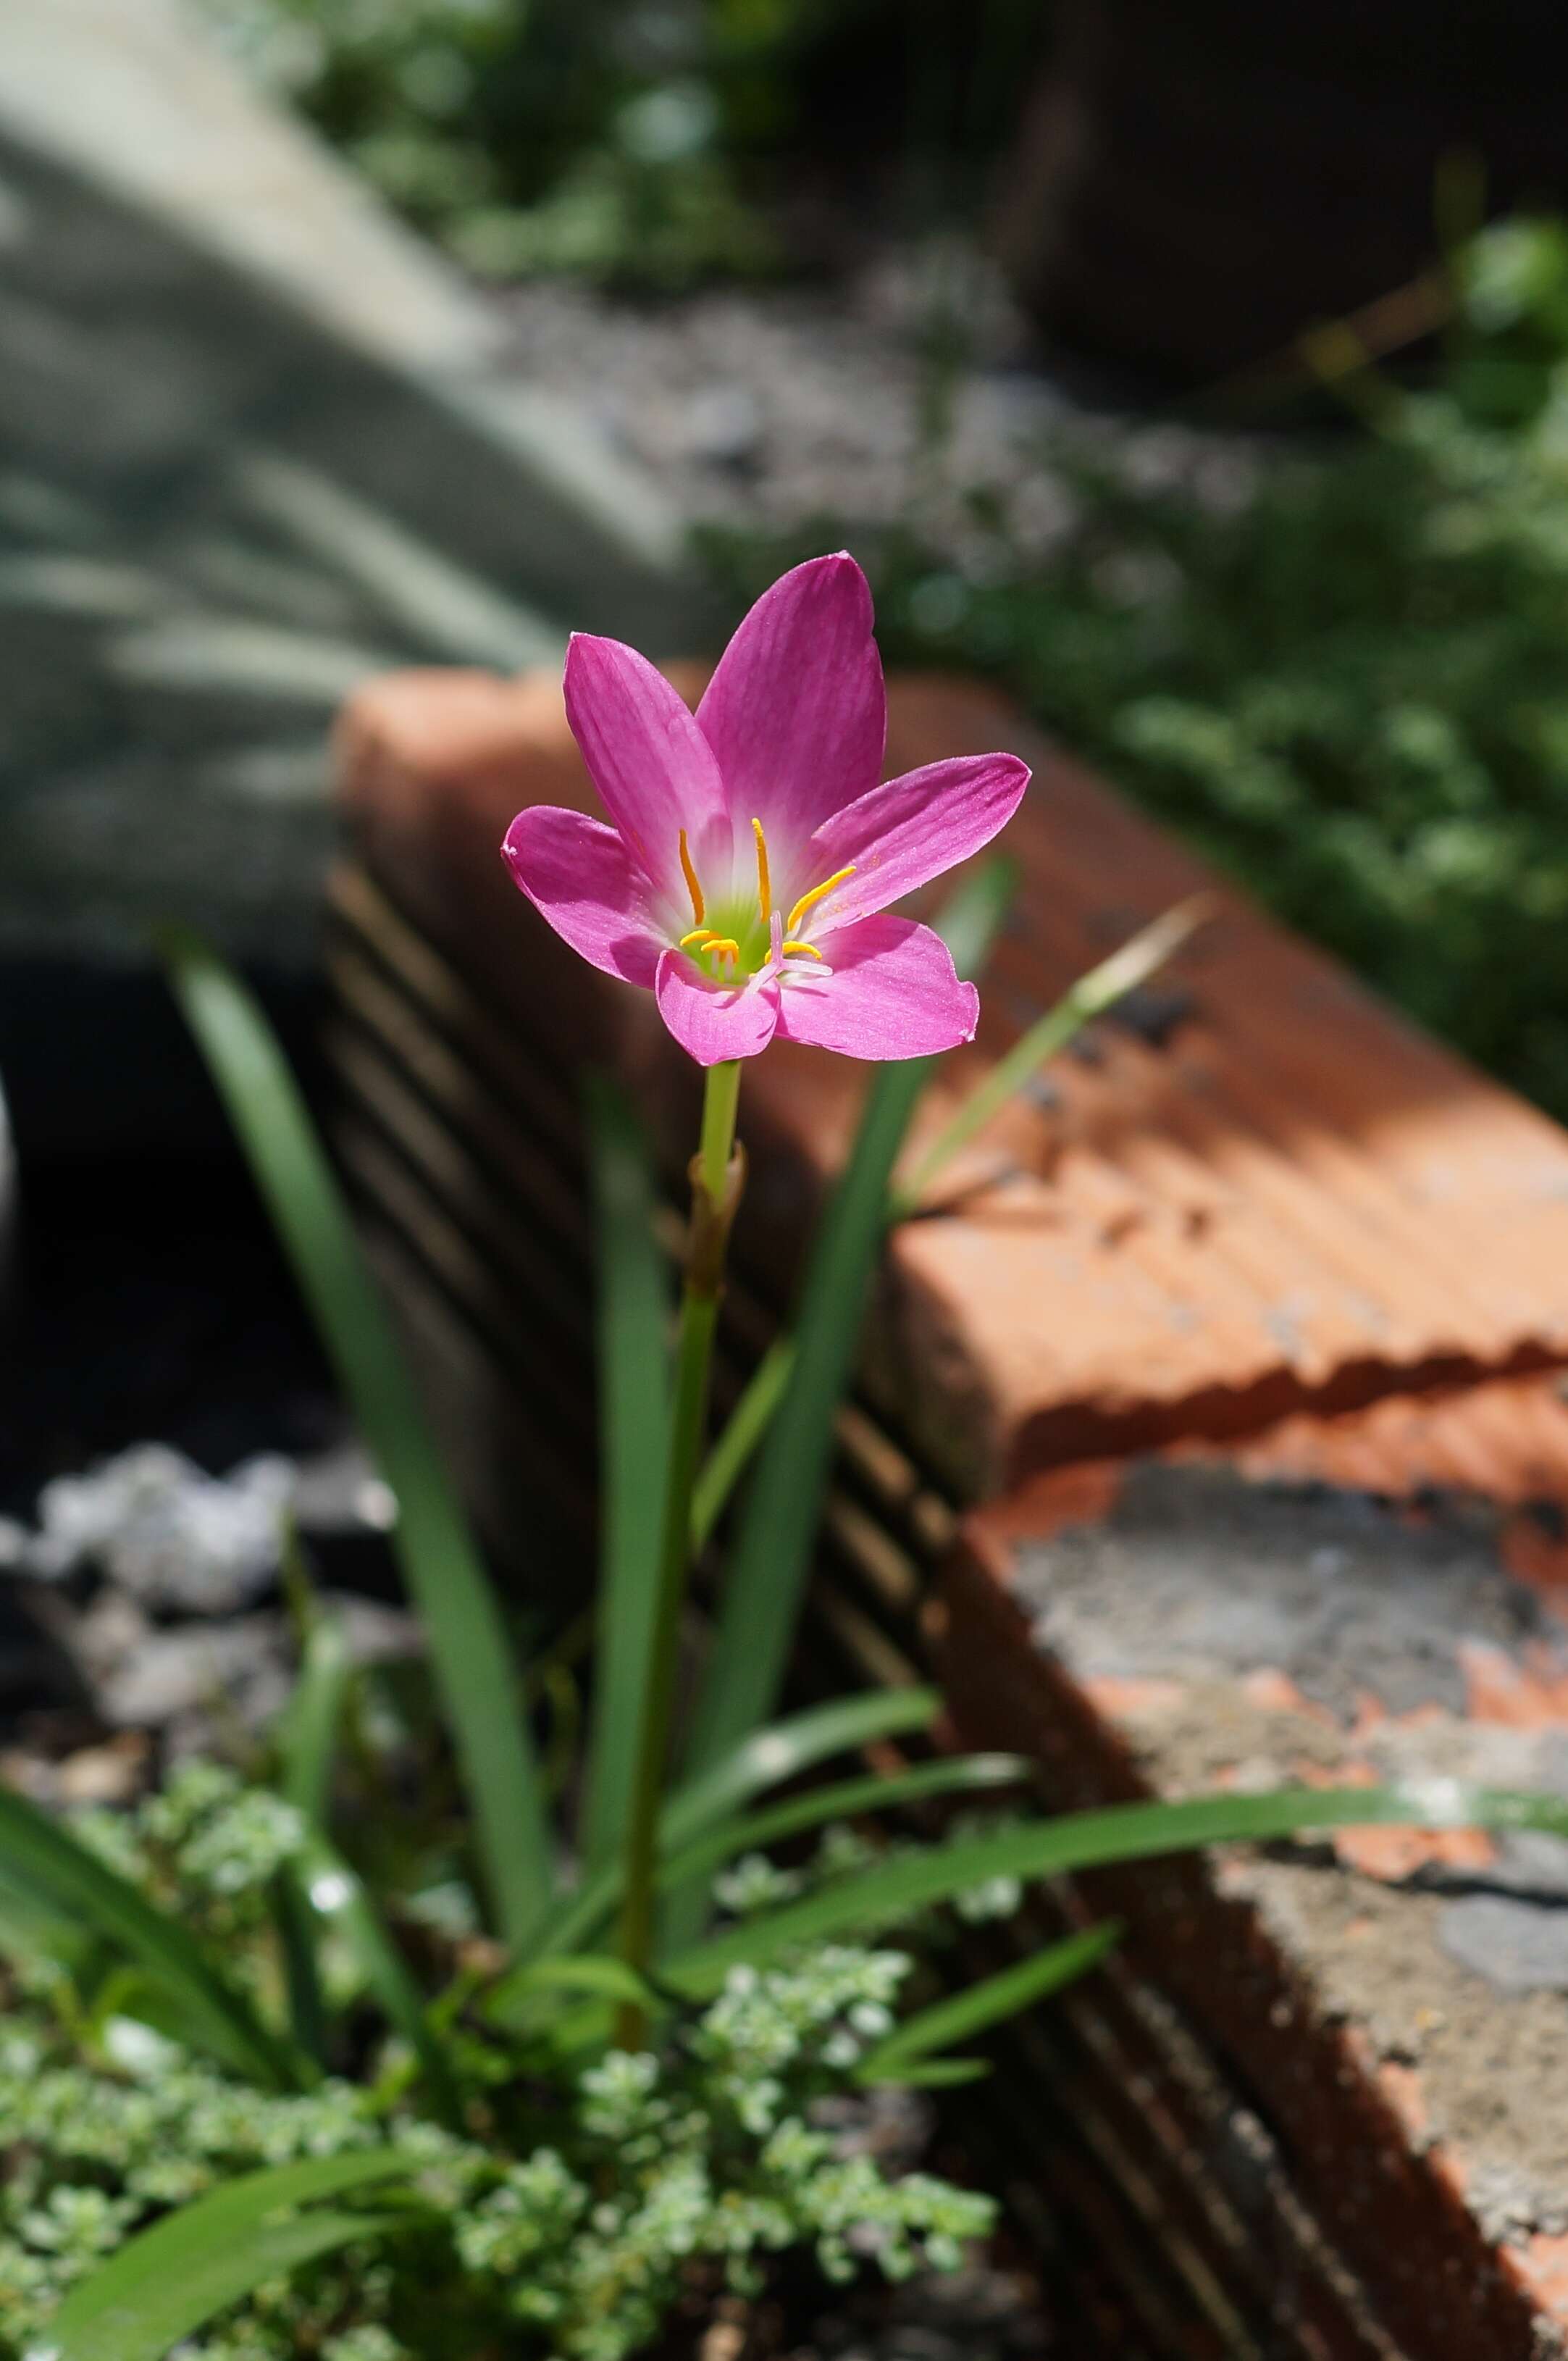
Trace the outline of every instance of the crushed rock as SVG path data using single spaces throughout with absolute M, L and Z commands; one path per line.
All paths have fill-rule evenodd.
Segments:
M 1069 425 L 1115 455 L 1131 480 L 1152 487 L 1180 482 L 1221 510 L 1244 500 L 1256 477 L 1257 455 L 1250 440 L 1089 411 L 1040 368 L 1029 332 L 994 267 L 961 239 L 885 251 L 835 286 L 718 287 L 662 302 L 635 302 L 579 285 L 543 280 L 507 289 L 496 298 L 511 329 L 517 367 L 532 384 L 588 410 L 599 429 L 654 474 L 686 517 L 702 523 L 789 531 L 817 516 L 858 529 L 910 526 L 963 573 L 984 569 L 995 545 L 976 517 L 990 497 L 1004 503 L 1010 545 L 1025 559 L 1047 557 L 1076 522 L 1077 498 L 1050 453 L 1051 437 Z

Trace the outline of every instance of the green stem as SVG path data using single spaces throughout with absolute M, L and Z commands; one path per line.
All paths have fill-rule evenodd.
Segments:
M 707 1069 L 700 1134 L 699 1155 L 700 1185 L 716 1209 L 723 1205 L 735 1136 L 741 1065 L 739 1060 Z
M 693 1548 L 699 1553 L 709 1540 L 724 1507 L 753 1455 L 783 1399 L 796 1358 L 794 1339 L 785 1334 L 774 1338 L 757 1366 L 704 1463 L 694 1489 L 692 1510 Z
M 742 1169 L 733 1148 L 741 1065 L 734 1060 L 707 1070 L 698 1154 L 693 1165 L 693 1219 L 683 1293 L 649 1675 L 643 1697 L 624 1851 L 624 1892 L 619 1947 L 622 1959 L 641 1976 L 648 1972 L 653 1937 L 658 1819 L 668 1758 L 681 1621 L 692 1559 L 692 1498 L 706 1433 L 712 1353 L 729 1232 L 739 1197 Z M 628 2003 L 619 2015 L 617 2037 L 622 2048 L 641 2049 L 647 2037 L 645 2011 Z

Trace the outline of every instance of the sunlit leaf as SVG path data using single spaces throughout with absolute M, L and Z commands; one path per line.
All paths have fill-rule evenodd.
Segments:
M 927 2062 L 931 2053 L 978 2036 L 1053 1993 L 1098 1965 L 1120 1937 L 1122 1927 L 1113 1922 L 1073 1935 L 909 2016 L 863 2057 L 856 2072 L 862 2081 L 907 2081 L 911 2069 Z
M 515 1943 L 537 1922 L 552 1886 L 551 1841 L 546 1804 L 519 1693 L 508 1634 L 462 1509 L 434 1443 L 400 1347 L 313 1122 L 270 1027 L 253 995 L 201 939 L 181 929 L 165 939 L 174 993 L 203 1050 L 358 1424 L 399 1502 L 391 1543 L 424 1626 L 466 1783 L 488 1883 L 502 1935 Z
M 850 1933 L 859 1926 L 890 1924 L 998 1878 L 1036 1879 L 1234 1840 L 1262 1841 L 1352 1825 L 1531 1828 L 1568 1835 L 1568 1799 L 1471 1786 L 1458 1781 L 1434 1780 L 1385 1787 L 1290 1788 L 1257 1794 L 1224 1794 L 1172 1803 L 1127 1804 L 948 1841 L 918 1853 L 894 1857 L 824 1887 L 775 1911 L 755 1916 L 661 1966 L 662 1981 L 697 1998 L 719 1988 L 731 1965 L 762 1966 L 799 1946 Z
M 669 1428 L 671 1289 L 669 1266 L 654 1237 L 657 1184 L 646 1140 L 625 1094 L 608 1076 L 595 1075 L 587 1090 L 589 1156 L 596 1213 L 601 1547 L 593 1717 L 586 1779 L 584 1848 L 590 1867 L 608 1861 L 627 1822 L 641 1708 L 651 1660 Z
M 430 2020 L 423 1998 L 361 1879 L 323 1837 L 312 1837 L 298 1865 L 299 1892 L 304 1907 L 314 1917 L 340 1930 L 354 1957 L 366 1987 L 375 1995 L 393 2029 L 409 2044 L 427 2081 L 433 2108 L 448 2124 L 458 2121 L 462 2106 L 445 2051 Z
M 893 1810 L 938 1796 L 987 1791 L 1027 1778 L 1033 1767 L 1025 1758 L 999 1753 L 940 1759 L 901 1772 L 829 1783 L 756 1814 L 725 1820 L 663 1863 L 659 1883 L 667 1891 L 707 1879 L 726 1863 L 801 1832 L 871 1812 Z
M 849 1164 L 830 1198 L 809 1259 L 794 1333 L 795 1361 L 762 1447 L 736 1536 L 715 1640 L 695 1716 L 687 1759 L 694 1773 L 711 1766 L 772 1711 L 779 1696 L 811 1561 L 832 1454 L 834 1422 L 852 1370 L 867 1294 L 884 1235 L 890 1180 L 914 1111 L 936 1060 L 915 1060 L 881 1066 L 872 1081 Z M 1013 889 L 1007 864 L 995 862 L 968 881 L 937 920 L 961 973 L 980 965 Z
M 992 2070 L 988 2061 L 982 2059 L 946 2058 L 914 2061 L 894 2074 L 883 2078 L 906 2089 L 943 2089 L 970 2084 L 986 2078 Z
M 278 2089 L 294 2087 L 300 2080 L 300 2060 L 263 2025 L 243 1995 L 231 1987 L 176 1918 L 152 1905 L 135 1887 L 24 1798 L 0 1788 L 0 1859 L 26 1894 L 86 1925 L 139 1967 L 181 2007 L 188 2039 L 253 2079 Z
M 345 1635 L 336 1619 L 316 1615 L 309 1624 L 294 1689 L 278 1724 L 281 1792 L 322 1838 L 327 1834 L 332 1765 L 350 1667 Z M 286 1863 L 276 1880 L 275 1916 L 283 1954 L 291 2026 L 297 2042 L 321 2064 L 326 2062 L 327 2024 L 313 1916 L 298 1867 Z
M 261 2284 L 349 2243 L 385 2235 L 412 2217 L 397 2213 L 293 2211 L 318 2199 L 412 2177 L 418 2161 L 392 2150 L 376 2150 L 287 2164 L 244 2176 L 167 2216 L 126 2243 L 111 2260 L 71 2291 L 49 2324 L 46 2342 L 35 2348 L 36 2361 L 163 2361 L 171 2349 Z
M 887 1738 L 928 1729 L 940 1708 L 940 1697 L 931 1689 L 876 1691 L 815 1708 L 753 1733 L 702 1779 L 687 1783 L 667 1802 L 660 1822 L 661 1851 L 668 1854 L 751 1798 L 834 1756 Z M 576 1952 L 593 1938 L 620 1901 L 622 1867 L 617 1860 L 586 1880 L 576 1894 L 552 1912 L 533 1948 L 547 1956 Z M 489 2004 L 492 2014 L 504 2022 L 514 1983 L 509 1976 L 496 1988 Z
M 711 1537 L 725 1506 L 755 1455 L 787 1389 L 795 1361 L 795 1339 L 785 1334 L 775 1338 L 759 1361 L 705 1461 L 694 1488 L 692 1505 L 692 1540 L 694 1552 L 700 1552 Z
M 1080 978 L 1027 1029 L 960 1104 L 937 1137 L 929 1144 L 894 1200 L 890 1214 L 897 1220 L 913 1212 L 943 1166 L 975 1137 L 1010 1098 L 1016 1094 L 1049 1059 L 1066 1048 L 1081 1029 L 1157 973 L 1212 913 L 1213 896 L 1194 896 L 1159 917 Z

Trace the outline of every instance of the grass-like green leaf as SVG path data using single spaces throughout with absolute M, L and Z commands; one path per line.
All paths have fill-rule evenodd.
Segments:
M 876 1774 L 817 1786 L 760 1813 L 726 1819 L 678 1850 L 665 1852 L 656 1879 L 660 1892 L 670 1894 L 707 1880 L 727 1862 L 788 1838 L 858 1814 L 894 1809 L 942 1795 L 982 1791 L 1015 1783 L 1028 1775 L 1033 1766 L 1024 1758 L 1003 1754 L 982 1754 L 926 1763 L 901 1773 Z M 619 1894 L 612 1890 L 596 1895 L 597 1914 L 592 1925 L 575 1916 L 571 1931 L 576 1943 L 593 1938 L 609 1916 Z
M 1224 1794 L 1178 1802 L 1122 1805 L 948 1842 L 926 1851 L 888 1861 L 827 1885 L 776 1911 L 755 1917 L 662 1965 L 661 1981 L 697 1998 L 718 1990 L 733 1964 L 768 1965 L 782 1953 L 866 1926 L 892 1923 L 1001 1876 L 1032 1880 L 1234 1840 L 1265 1841 L 1349 1825 L 1530 1828 L 1568 1835 L 1568 1800 L 1433 1780 L 1399 1786 L 1278 1790 L 1257 1794 Z
M 551 1841 L 546 1803 L 520 1697 L 508 1634 L 460 1503 L 440 1457 L 389 1318 L 363 1254 L 334 1175 L 274 1034 L 254 996 L 202 940 L 181 929 L 164 940 L 173 989 L 204 1055 L 361 1431 L 398 1500 L 392 1544 L 425 1629 L 472 1806 L 479 1851 L 500 1933 L 515 1944 L 537 1923 L 551 1889 Z
M 99 1940 L 91 1928 L 17 1874 L 0 1849 L 0 1956 L 16 1962 L 44 1960 L 67 1968 L 74 1977 Z
M 324 1834 L 328 1829 L 332 1773 L 352 1669 L 345 1634 L 340 1622 L 329 1614 L 315 1614 L 306 1633 L 296 1681 L 278 1726 L 281 1794 L 309 1822 Z
M 721 1815 L 730 1813 L 754 1797 L 840 1754 L 883 1741 L 929 1730 L 942 1708 L 940 1693 L 932 1688 L 913 1686 L 875 1691 L 838 1698 L 749 1731 L 705 1772 L 685 1781 L 670 1798 L 661 1825 L 663 1840 L 670 1847 L 686 1842 Z
M 304 1908 L 313 1917 L 339 1927 L 348 1943 L 367 1988 L 374 1994 L 393 2029 L 402 2037 L 417 2058 L 435 2112 L 450 2125 L 460 2120 L 461 2101 L 444 2048 L 430 2020 L 423 1998 L 358 1874 L 323 1837 L 313 1836 L 298 1865 L 298 1892 Z
M 176 1918 L 156 1908 L 131 1884 L 27 1800 L 0 1788 L 0 1858 L 24 1891 L 92 1929 L 141 1968 L 150 1980 L 180 2005 L 186 2038 L 251 2079 L 279 2090 L 299 2086 L 302 2062 L 258 2017 L 247 1999 L 228 1983 Z
M 315 2200 L 413 2176 L 417 2161 L 390 2149 L 295 2162 L 244 2176 L 165 2217 L 126 2243 L 111 2260 L 71 2291 L 52 2321 L 39 2354 L 53 2361 L 159 2361 L 219 2313 L 262 2284 L 346 2244 L 388 2234 L 410 2216 L 389 2213 L 299 2210 Z
M 327 1836 L 332 1767 L 350 1668 L 345 1635 L 335 1619 L 313 1613 L 306 1630 L 299 1675 L 278 1729 L 281 1791 L 320 1837 Z M 278 1873 L 273 1909 L 284 1960 L 291 2022 L 295 2039 L 319 2064 L 326 2063 L 327 2015 L 315 1944 L 315 1924 L 300 1868 L 291 1863 Z
M 705 1548 L 727 1503 L 755 1455 L 786 1390 L 795 1358 L 794 1337 L 782 1334 L 772 1342 L 756 1366 L 705 1461 L 694 1488 L 692 1505 L 692 1546 L 695 1554 Z
M 660 1821 L 660 1852 L 666 1854 L 689 1844 L 716 1821 L 732 1815 L 750 1799 L 837 1755 L 886 1738 L 928 1730 L 941 1706 L 938 1694 L 929 1688 L 876 1691 L 816 1707 L 753 1733 L 702 1778 L 686 1783 L 667 1802 Z M 621 1864 L 614 1860 L 587 1878 L 574 1898 L 553 1913 L 533 1949 L 547 1957 L 577 1953 L 597 1936 L 622 1896 Z M 488 2005 L 499 2022 L 506 2022 L 513 1994 L 526 1986 L 526 1967 L 519 1967 L 495 1988 Z
M 1049 1059 L 1063 1049 L 1084 1027 L 1145 982 L 1170 959 L 1209 915 L 1209 897 L 1196 896 L 1160 917 L 1079 980 L 1056 1005 L 1036 1020 L 961 1104 L 903 1185 L 890 1193 L 886 1218 L 893 1223 L 912 1214 L 940 1170 Z M 755 1367 L 706 1460 L 693 1496 L 693 1544 L 696 1550 L 706 1545 L 784 1398 L 795 1360 L 795 1339 L 787 1334 L 775 1338 Z M 962 950 L 966 912 L 947 920 L 951 937 Z
M 758 1813 L 722 1821 L 666 1861 L 660 1882 L 670 1891 L 707 1879 L 729 1861 L 808 1830 L 869 1812 L 894 1810 L 939 1796 L 987 1791 L 1028 1778 L 1034 1766 L 1026 1759 L 1001 1752 L 938 1759 L 899 1772 L 834 1782 L 815 1787 Z
M 795 1363 L 763 1443 L 737 1535 L 715 1642 L 695 1716 L 687 1762 L 695 1773 L 712 1765 L 772 1711 L 781 1689 L 817 1534 L 832 1454 L 834 1418 L 850 1377 L 868 1290 L 885 1230 L 890 1180 L 907 1127 L 936 1060 L 917 1059 L 877 1069 L 849 1164 L 829 1202 L 809 1259 L 795 1334 Z M 970 878 L 937 921 L 962 973 L 979 967 L 1012 893 L 1012 871 L 997 862 Z
M 598 1644 L 583 1833 L 585 1857 L 591 1867 L 608 1861 L 627 1823 L 642 1700 L 650 1667 L 669 1429 L 671 1289 L 667 1261 L 654 1238 L 657 1180 L 644 1134 L 624 1093 L 608 1075 L 595 1075 L 587 1087 L 588 1139 L 597 1237 L 601 1562 L 598 1595 Z
M 1205 921 L 1212 909 L 1212 896 L 1197 895 L 1164 914 L 1083 976 L 1026 1030 L 960 1104 L 922 1157 L 893 1201 L 890 1217 L 902 1220 L 914 1211 L 941 1168 L 964 1147 L 1049 1059 L 1064 1049 L 1082 1028 L 1157 972 Z
M 944 2089 L 971 2083 L 985 2078 L 992 2069 L 984 2059 L 944 2058 L 914 2061 L 892 2079 L 905 2089 Z
M 990 2029 L 1058 1991 L 1098 1964 L 1121 1937 L 1120 1924 L 1111 1922 L 1069 1937 L 909 2016 L 863 2057 L 856 2073 L 863 2082 L 907 2082 L 912 2069 L 930 2063 L 970 2065 L 980 2061 L 934 2059 L 932 2054 Z
M 653 1988 L 629 1963 L 611 1954 L 588 1953 L 545 1957 L 514 1971 L 508 1979 L 509 1994 L 517 2004 L 534 1994 L 553 1996 L 561 1993 L 589 1994 L 649 2009 L 657 2000 Z

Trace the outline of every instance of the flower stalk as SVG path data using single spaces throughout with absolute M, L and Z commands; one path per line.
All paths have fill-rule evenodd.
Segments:
M 646 1976 L 652 1949 L 658 1819 L 669 1752 L 681 1623 L 693 1557 L 692 1499 L 706 1435 L 713 1345 L 729 1240 L 744 1182 L 744 1155 L 734 1138 L 741 1065 L 734 1060 L 711 1066 L 707 1072 L 699 1148 L 691 1165 L 692 1213 L 683 1282 L 668 1468 L 663 1513 L 652 1638 L 623 1852 L 625 1871 L 619 1947 L 621 1957 L 639 1976 Z M 622 2049 L 641 2049 L 648 2037 L 645 2011 L 628 2002 L 618 2017 L 617 2039 Z

